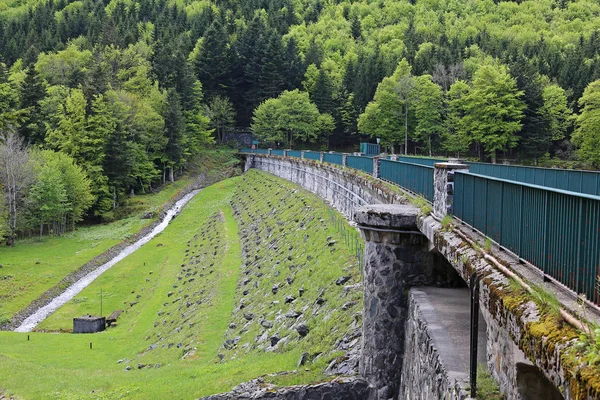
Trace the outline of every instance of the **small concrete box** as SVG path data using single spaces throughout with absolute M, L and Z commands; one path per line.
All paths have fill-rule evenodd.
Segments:
M 104 317 L 87 315 L 73 319 L 73 333 L 93 333 L 97 332 L 104 331 L 106 327 L 106 318 Z

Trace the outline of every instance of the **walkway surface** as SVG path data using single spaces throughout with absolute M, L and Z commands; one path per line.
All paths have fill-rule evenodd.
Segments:
M 427 295 L 427 299 L 434 309 L 428 310 L 427 314 L 434 313 L 437 321 L 444 329 L 436 329 L 434 335 L 437 345 L 445 348 L 441 355 L 450 353 L 454 355 L 453 360 L 448 360 L 443 357 L 445 363 L 453 364 L 457 367 L 461 367 L 462 371 L 469 372 L 470 344 L 470 288 L 452 288 L 418 287 L 416 289 Z M 478 363 L 486 363 L 486 324 L 480 312 L 479 320 Z

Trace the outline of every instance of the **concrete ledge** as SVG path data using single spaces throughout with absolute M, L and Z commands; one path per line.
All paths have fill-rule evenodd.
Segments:
M 392 204 L 375 204 L 371 205 L 362 206 L 356 209 L 354 215 L 354 221 L 360 225 L 364 226 L 390 229 L 395 230 L 405 230 L 418 231 L 417 224 L 418 209 L 410 205 Z

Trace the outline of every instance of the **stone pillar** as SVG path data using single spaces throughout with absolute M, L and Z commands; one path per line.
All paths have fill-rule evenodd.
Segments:
M 283 152 L 283 157 L 287 157 L 288 155 L 288 151 L 291 149 L 284 149 Z
M 244 172 L 245 172 L 254 167 L 255 160 L 255 156 L 254 154 L 250 154 L 246 156 L 246 160 L 244 166 Z
M 373 156 L 373 177 L 378 178 L 380 177 L 380 160 L 378 156 Z
M 342 156 L 342 166 L 347 167 L 347 159 L 348 155 L 347 153 L 343 153 Z
M 320 152 L 320 156 L 319 161 L 321 163 L 323 163 L 324 156 L 324 152 Z
M 407 294 L 409 286 L 429 283 L 431 279 L 432 256 L 427 251 L 427 239 L 418 229 L 416 223 L 419 210 L 413 206 L 392 204 L 379 204 L 359 207 L 354 211 L 354 218 L 363 233 L 365 239 L 364 294 L 364 306 L 362 339 L 363 343 L 359 369 L 361 375 L 378 389 L 378 399 L 398 399 L 404 350 L 405 323 L 408 313 L 408 299 Z
M 270 157 L 272 154 L 272 148 L 268 148 L 267 151 L 267 153 Z
M 304 159 L 305 157 L 305 152 L 303 149 L 301 152 L 301 159 Z
M 468 171 L 469 165 L 461 163 L 459 160 L 450 160 L 447 162 L 434 164 L 434 203 L 433 212 L 436 217 L 441 218 L 448 214 L 452 214 L 454 172 L 457 170 L 464 170 Z

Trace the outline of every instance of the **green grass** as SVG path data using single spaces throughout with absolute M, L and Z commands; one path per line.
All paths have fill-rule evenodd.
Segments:
M 309 351 L 312 359 L 299 373 L 271 379 L 276 383 L 285 384 L 312 382 L 324 378 L 323 371 L 332 359 L 343 354 L 333 348 L 335 341 L 349 330 L 362 306 L 361 290 L 344 295 L 342 287 L 333 282 L 343 274 L 353 277 L 347 284 L 361 281 L 355 260 L 327 216 L 329 212 L 318 198 L 286 182 L 254 170 L 243 176 L 223 181 L 205 189 L 193 199 L 167 229 L 139 250 L 113 267 L 39 326 L 40 330 L 63 331 L 71 329 L 73 316 L 99 312 L 99 292 L 103 291 L 103 310 L 105 315 L 117 309 L 124 309 L 117 326 L 99 334 L 80 335 L 33 332 L 27 341 L 27 334 L 0 331 L 0 391 L 26 399 L 133 399 L 194 398 L 231 389 L 235 385 L 264 374 L 294 370 L 302 352 Z M 290 337 L 287 343 L 272 351 L 242 346 L 260 331 L 258 316 L 263 314 L 270 319 L 280 308 L 283 312 L 295 307 L 303 311 L 302 319 L 312 329 L 307 337 L 300 339 L 288 320 L 272 328 Z M 258 289 L 251 294 L 246 310 L 252 308 L 258 317 L 246 326 L 248 332 L 241 335 L 228 327 L 234 322 L 239 323 L 242 280 L 247 274 L 240 274 L 255 256 L 264 257 L 263 276 Z M 251 221 L 260 221 L 256 232 L 262 241 L 270 242 L 276 237 L 267 235 L 267 227 L 279 239 L 278 246 L 254 245 L 241 238 L 248 231 Z M 295 280 L 276 295 L 271 294 L 271 281 L 285 282 L 285 271 L 293 271 Z M 284 305 L 282 299 L 289 293 L 296 293 L 302 285 L 306 290 L 304 296 L 292 304 Z M 233 333 L 242 337 L 237 347 L 227 351 L 222 345 Z M 324 288 L 326 301 L 321 308 L 313 306 L 315 298 Z M 285 257 L 278 265 L 274 260 L 284 250 Z M 354 301 L 346 311 L 340 311 L 342 304 Z M 271 310 L 272 300 L 280 300 L 278 308 Z M 189 298 L 201 302 L 188 305 L 184 303 Z
M 0 322 L 11 318 L 14 314 L 37 298 L 45 291 L 55 285 L 67 275 L 106 250 L 134 234 L 154 221 L 140 218 L 141 214 L 149 210 L 156 210 L 192 180 L 183 178 L 182 180 L 167 186 L 159 193 L 151 195 L 135 196 L 127 203 L 135 203 L 136 212 L 127 218 L 107 224 L 79 228 L 75 231 L 62 236 L 44 237 L 41 243 L 37 238 L 18 241 L 15 247 L 0 247 L 0 253 L 0 309 Z

